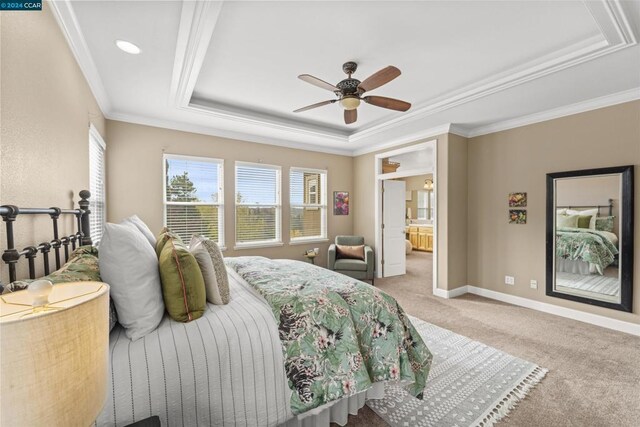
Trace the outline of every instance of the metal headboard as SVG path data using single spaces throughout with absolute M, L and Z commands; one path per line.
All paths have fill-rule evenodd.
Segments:
M 573 209 L 577 208 L 580 209 L 593 208 L 597 208 L 598 210 L 598 215 L 600 215 L 600 209 L 603 208 L 608 208 L 609 214 L 608 212 L 608 216 L 612 216 L 613 210 L 613 199 L 609 199 L 608 201 L 608 205 L 601 205 L 579 206 L 556 206 L 556 208 L 562 208 Z
M 0 206 L 0 214 L 6 226 L 7 249 L 2 253 L 2 260 L 8 265 L 10 282 L 14 282 L 16 278 L 16 263 L 24 256 L 28 261 L 30 278 L 35 280 L 35 259 L 39 251 L 42 255 L 45 276 L 50 274 L 49 259 L 49 252 L 54 249 L 56 270 L 62 266 L 60 249 L 64 248 L 65 263 L 69 257 L 69 245 L 74 250 L 79 246 L 92 244 L 89 219 L 90 212 L 89 205 L 90 192 L 84 189 L 78 193 L 81 199 L 78 203 L 80 209 L 61 209 L 56 207 L 46 208 L 21 208 L 11 205 Z M 49 215 L 53 225 L 53 240 L 41 243 L 36 246 L 28 246 L 20 251 L 15 247 L 13 226 L 17 218 L 22 215 Z M 61 215 L 74 215 L 76 218 L 77 232 L 67 236 L 59 237 L 58 226 L 58 220 Z

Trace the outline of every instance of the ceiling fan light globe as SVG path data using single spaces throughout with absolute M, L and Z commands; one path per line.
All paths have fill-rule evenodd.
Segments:
M 345 97 L 340 100 L 340 103 L 345 110 L 353 110 L 357 108 L 360 104 L 360 99 L 355 97 Z

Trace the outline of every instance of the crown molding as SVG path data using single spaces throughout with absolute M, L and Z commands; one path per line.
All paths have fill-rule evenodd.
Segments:
M 327 141 L 344 144 L 348 143 L 348 134 L 337 131 L 333 131 L 317 126 L 306 126 L 297 122 L 282 120 L 269 116 L 257 114 L 248 114 L 242 110 L 234 111 L 198 104 L 191 103 L 187 106 L 179 109 L 190 112 L 196 112 L 211 117 L 212 115 L 218 118 L 224 119 L 244 125 L 256 125 L 279 132 L 292 132 L 296 135 L 301 135 L 321 138 Z
M 452 127 L 453 126 L 449 123 L 423 130 L 419 132 L 404 136 L 402 136 L 386 143 L 373 145 L 371 146 L 353 150 L 352 153 L 353 156 L 358 156 L 379 151 L 385 149 L 391 148 L 405 144 L 422 142 L 420 141 L 449 133 Z
M 601 36 L 597 36 L 576 44 L 538 59 L 514 68 L 443 96 L 393 119 L 378 123 L 355 133 L 350 136 L 350 142 L 365 141 L 369 138 L 378 134 L 402 127 L 410 122 L 422 120 L 429 116 L 475 100 L 528 82 L 582 63 L 611 52 L 606 42 L 602 40 Z
M 160 127 L 318 152 L 356 156 L 412 142 L 446 133 L 452 133 L 468 138 L 548 120 L 568 115 L 639 99 L 639 88 L 522 117 L 478 127 L 470 127 L 458 124 L 446 124 L 408 135 L 402 133 L 405 126 L 436 113 L 585 62 L 638 43 L 619 0 L 600 0 L 583 2 L 600 29 L 601 35 L 571 46 L 454 92 L 441 97 L 400 116 L 350 134 L 262 114 L 224 109 L 195 104 L 190 100 L 224 2 L 183 2 L 169 98 L 169 104 L 177 111 L 185 111 L 200 116 L 215 117 L 224 122 L 234 124 L 236 128 L 246 125 L 248 129 L 259 126 L 266 130 L 258 132 L 222 129 L 216 125 L 209 126 L 113 111 L 110 101 L 69 0 L 50 1 L 53 13 L 102 111 L 107 118 Z M 363 147 L 370 140 L 383 134 L 387 142 Z M 339 148 L 335 145 L 360 148 Z
M 507 89 L 586 62 L 636 44 L 636 39 L 618 0 L 584 1 L 584 3 L 599 28 L 601 34 L 579 42 L 463 88 L 447 94 L 420 106 L 414 107 L 411 111 L 393 119 L 382 121 L 348 135 L 347 140 L 350 145 L 360 145 L 380 134 L 392 132 L 399 134 L 407 123 L 420 120 L 437 113 Z M 176 106 L 187 111 L 199 110 L 215 117 L 253 125 L 258 124 L 280 131 L 304 134 L 310 126 L 249 111 L 241 112 L 195 104 L 191 100 L 195 83 L 200 72 L 215 25 L 215 20 L 203 31 L 194 30 L 188 25 L 208 20 L 200 16 L 208 12 L 206 8 L 183 8 L 179 39 L 187 41 L 178 45 L 174 74 L 176 92 L 172 96 L 177 102 Z M 331 138 L 337 134 L 316 129 L 311 133 L 318 137 L 327 136 Z M 176 76 L 176 71 L 185 69 L 190 71 Z M 220 9 L 223 2 L 218 2 Z M 184 17 L 186 9 L 188 18 Z M 361 152 L 358 148 L 353 152 Z
M 473 128 L 465 132 L 467 138 L 471 138 L 479 136 L 551 120 L 580 113 L 628 102 L 640 99 L 640 86 L 632 89 L 601 97 L 529 115 Z
M 170 103 L 178 108 L 187 107 L 189 104 L 209 46 L 218 18 L 223 6 L 223 1 L 183 1 L 177 39 L 170 92 Z
M 64 36 L 77 63 L 80 68 L 101 111 L 105 114 L 111 111 L 111 104 L 105 88 L 97 68 L 95 64 L 71 4 L 70 0 L 57 0 L 47 2 L 51 7 L 52 12 L 55 19 L 61 29 Z
M 606 0 L 594 1 L 582 0 L 585 6 L 591 14 L 609 45 L 614 46 L 627 46 L 636 44 L 637 40 L 634 34 L 630 24 L 623 10 L 619 0 Z
M 209 126 L 187 123 L 182 121 L 162 119 L 127 113 L 112 113 L 105 116 L 107 119 L 117 121 L 173 130 L 212 136 L 243 141 L 270 145 L 312 152 L 316 152 L 346 156 L 353 156 L 352 150 L 335 148 L 319 145 L 287 140 L 280 138 L 274 138 L 257 135 L 253 133 L 249 133 L 225 130 Z

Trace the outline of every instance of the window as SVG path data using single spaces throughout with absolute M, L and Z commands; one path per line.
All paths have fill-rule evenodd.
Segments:
M 433 219 L 434 195 L 433 191 L 419 191 L 418 192 L 417 209 L 418 219 L 429 220 Z
M 418 202 L 417 200 L 418 205 L 417 209 L 418 219 L 427 219 L 428 202 L 427 193 L 426 191 L 418 191 Z
M 89 131 L 89 159 L 90 177 L 89 190 L 91 194 L 89 208 L 91 212 L 89 216 L 90 231 L 93 244 L 97 246 L 100 242 L 106 220 L 106 212 L 105 171 L 105 152 L 106 146 L 104 140 L 92 124 Z
M 327 205 L 326 186 L 327 171 L 293 168 L 291 168 L 290 175 L 290 235 L 291 241 L 304 240 L 325 239 L 327 235 L 326 226 Z
M 277 166 L 236 162 L 236 243 L 237 247 L 266 246 L 277 244 L 281 244 L 281 197 L 280 193 L 281 179 L 281 168 Z
M 187 243 L 193 234 L 202 235 L 215 241 L 224 248 L 224 231 L 223 160 L 174 155 L 164 155 L 165 186 L 164 205 L 165 224 L 170 230 L 178 235 Z

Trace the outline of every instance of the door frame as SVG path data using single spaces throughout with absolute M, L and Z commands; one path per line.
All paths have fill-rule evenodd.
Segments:
M 433 293 L 437 289 L 438 265 L 437 261 L 438 255 L 438 230 L 437 230 L 439 214 L 438 210 L 437 191 L 438 184 L 437 169 L 438 171 L 437 152 L 438 146 L 437 139 L 432 139 L 427 141 L 398 149 L 384 152 L 375 155 L 375 180 L 374 185 L 375 221 L 375 242 L 376 254 L 375 258 L 376 266 L 376 278 L 382 278 L 382 272 L 383 239 L 382 232 L 382 181 L 389 179 L 400 178 L 412 176 L 428 174 L 433 172 L 434 182 L 433 193 L 434 191 L 434 209 L 435 217 L 433 221 Z M 386 173 L 382 173 L 382 159 L 387 157 L 419 151 L 426 148 L 433 143 L 434 151 L 434 166 L 433 171 L 422 168 L 417 168 L 400 172 Z

